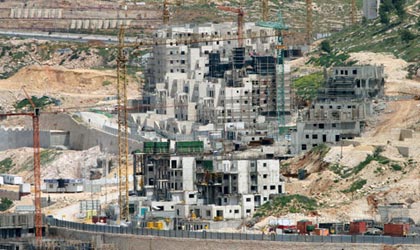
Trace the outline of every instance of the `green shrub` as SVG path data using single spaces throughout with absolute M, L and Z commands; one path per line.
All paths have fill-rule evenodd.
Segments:
M 102 86 L 107 86 L 112 84 L 112 82 L 108 80 L 104 80 L 102 83 Z
M 11 168 L 15 165 L 13 162 L 13 160 L 9 157 L 7 158 L 3 159 L 5 160 L 0 161 L 0 173 L 8 173 Z
M 6 198 L 1 198 L 0 209 L 0 211 L 4 211 L 10 208 L 13 204 L 13 203 L 10 199 Z
M 402 169 L 402 167 L 400 165 L 396 164 L 391 164 L 391 168 L 395 171 L 401 171 Z
M 368 182 L 364 179 L 359 179 L 361 180 L 358 180 L 353 183 L 352 184 L 348 189 L 342 191 L 345 193 L 355 192 L 355 191 L 360 189 L 364 187 L 363 186 Z

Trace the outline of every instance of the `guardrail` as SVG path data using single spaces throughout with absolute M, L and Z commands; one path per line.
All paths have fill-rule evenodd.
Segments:
M 397 244 L 420 244 L 420 237 L 401 237 L 379 236 L 355 235 L 334 235 L 326 236 L 306 235 L 284 234 L 268 234 L 235 233 L 215 232 L 208 232 L 204 231 L 200 232 L 180 230 L 156 230 L 143 228 L 123 227 L 108 225 L 100 225 L 79 223 L 55 219 L 49 217 L 47 221 L 49 226 L 100 233 L 125 234 L 165 237 L 187 238 L 198 239 L 236 240 L 249 240 L 272 241 L 297 242 L 308 242 L 331 243 L 363 243 L 386 244 L 392 245 Z

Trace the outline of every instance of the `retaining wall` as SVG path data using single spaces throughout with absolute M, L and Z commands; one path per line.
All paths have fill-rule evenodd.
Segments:
M 0 127 L 0 152 L 8 149 L 12 149 L 24 147 L 33 147 L 33 131 L 29 129 L 9 128 Z M 48 148 L 50 145 L 50 140 L 51 136 L 49 131 L 40 131 L 40 146 L 43 148 Z
M 338 243 L 333 243 L 311 242 L 312 243 L 297 242 L 255 241 L 228 240 L 204 239 L 171 238 L 165 237 L 146 236 L 134 235 L 124 235 L 97 233 L 59 228 L 49 228 L 50 236 L 57 236 L 61 238 L 72 239 L 76 239 L 84 241 L 93 241 L 98 248 L 102 244 L 114 244 L 120 250 L 161 250 L 159 249 L 171 250 L 185 249 L 192 250 L 251 250 L 259 249 L 270 250 L 287 250 L 291 249 L 310 250 L 317 249 L 330 250 L 347 249 L 370 250 L 380 250 L 387 249 L 384 244 Z M 411 250 L 418 249 L 418 245 L 398 245 L 398 249 Z M 390 249 L 394 249 L 389 245 Z
M 76 121 L 70 115 L 66 114 L 42 114 L 40 118 L 41 128 L 47 130 L 61 130 L 70 132 L 70 137 L 69 144 L 71 149 L 78 150 L 85 150 L 95 146 L 99 146 L 101 151 L 106 152 L 117 154 L 118 152 L 118 137 L 111 134 L 94 128 L 88 127 L 83 124 Z M 141 148 L 142 144 L 140 142 L 130 139 L 129 140 L 129 152 L 132 152 L 133 150 Z

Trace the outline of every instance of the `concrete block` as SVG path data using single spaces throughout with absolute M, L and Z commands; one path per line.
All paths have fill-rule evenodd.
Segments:
M 409 151 L 410 153 L 409 147 L 398 146 L 397 148 L 399 153 L 403 156 L 405 157 L 409 157 L 410 156 Z
M 89 29 L 90 20 L 83 20 L 83 27 L 81 28 L 85 29 Z
M 76 27 L 76 25 L 77 21 L 75 20 L 71 20 L 70 29 L 75 29 Z
M 400 133 L 400 137 L 399 139 L 400 141 L 404 141 L 407 138 L 413 138 L 413 130 L 405 129 L 401 129 Z
M 82 20 L 76 20 L 76 29 L 82 29 Z

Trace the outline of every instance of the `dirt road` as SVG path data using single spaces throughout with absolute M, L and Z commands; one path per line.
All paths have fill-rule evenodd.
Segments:
M 401 101 L 397 101 L 389 102 L 386 111 L 386 113 L 380 123 L 376 127 L 372 136 L 372 137 L 376 137 L 384 134 L 390 132 L 392 128 L 404 128 L 408 126 L 412 121 L 406 118 L 411 118 L 415 119 L 416 115 L 418 118 L 420 114 L 420 108 L 416 106 L 420 103 L 420 102 L 413 100 L 405 100 Z

